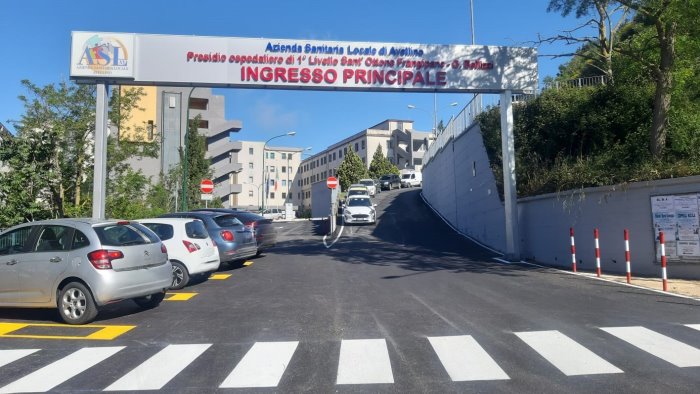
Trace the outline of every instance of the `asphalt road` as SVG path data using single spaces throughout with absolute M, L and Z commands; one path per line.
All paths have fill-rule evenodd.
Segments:
M 55 311 L 0 308 L 0 392 L 24 391 L 89 392 L 116 390 L 159 389 L 163 392 L 268 392 L 311 393 L 592 392 L 697 392 L 700 385 L 700 302 L 565 274 L 555 270 L 496 262 L 493 254 L 455 234 L 421 202 L 418 189 L 382 192 L 376 199 L 380 216 L 377 226 L 345 226 L 338 240 L 323 239 L 324 223 L 304 222 L 278 223 L 279 245 L 247 266 L 222 267 L 222 278 L 189 286 L 178 293 L 198 293 L 185 301 L 165 301 L 155 310 L 141 311 L 128 301 L 106 307 L 93 325 L 130 325 L 135 327 L 111 340 L 21 338 L 16 336 L 86 336 L 100 329 L 10 325 L 56 323 Z

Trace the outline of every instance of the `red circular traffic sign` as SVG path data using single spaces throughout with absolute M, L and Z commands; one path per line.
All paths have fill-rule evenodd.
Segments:
M 200 185 L 200 189 L 202 193 L 212 193 L 214 189 L 214 185 L 211 179 L 203 179 Z
M 327 187 L 331 189 L 335 189 L 336 188 L 338 184 L 338 179 L 332 176 L 327 178 Z

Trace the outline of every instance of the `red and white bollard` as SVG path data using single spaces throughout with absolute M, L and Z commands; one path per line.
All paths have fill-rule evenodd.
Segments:
M 600 255 L 599 238 L 599 232 L 597 228 L 595 228 L 594 231 L 595 247 L 596 269 L 596 273 L 597 277 L 601 277 L 601 259 Z
M 626 270 L 627 284 L 631 283 L 631 262 L 629 244 L 629 233 L 627 229 L 624 230 L 625 250 Z
M 574 231 L 573 227 L 571 228 L 570 229 L 571 251 L 572 259 L 572 271 L 577 273 L 576 260 L 575 242 L 574 237 Z
M 666 258 L 665 249 L 664 235 L 663 231 L 659 231 L 659 236 L 661 255 L 662 275 L 663 287 L 663 291 L 667 291 L 667 262 Z

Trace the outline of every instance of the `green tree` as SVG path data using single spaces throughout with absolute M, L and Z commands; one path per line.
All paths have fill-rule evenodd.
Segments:
M 352 146 L 348 145 L 347 153 L 340 165 L 337 173 L 342 190 L 346 190 L 351 184 L 356 183 L 361 179 L 367 177 L 367 168 L 358 155 L 353 151 Z
M 187 182 L 187 205 L 188 209 L 192 209 L 204 206 L 199 188 L 202 179 L 211 178 L 214 172 L 210 169 L 211 163 L 210 159 L 206 159 L 206 137 L 200 134 L 197 126 L 200 122 L 201 116 L 197 114 L 197 117 L 191 120 L 189 130 L 187 134 L 187 140 L 188 147 L 186 160 L 188 161 Z M 181 163 L 185 158 L 185 152 L 181 148 L 180 153 Z M 216 206 L 221 205 L 213 201 Z
M 374 179 L 377 179 L 386 174 L 399 174 L 398 168 L 390 162 L 383 152 L 382 146 L 379 145 L 373 156 L 369 169 L 369 176 Z

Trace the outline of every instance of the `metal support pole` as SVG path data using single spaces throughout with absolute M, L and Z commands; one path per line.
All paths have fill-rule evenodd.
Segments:
M 267 172 L 265 168 L 265 151 L 266 145 L 269 140 L 264 143 L 262 151 L 263 156 L 262 167 L 262 192 L 265 194 L 261 195 L 261 197 L 262 201 L 261 208 L 261 214 L 264 213 L 265 209 L 265 203 L 267 191 L 267 182 L 266 178 L 267 176 Z
M 106 171 L 107 140 L 108 126 L 108 85 L 104 83 L 98 83 L 96 91 L 96 110 L 94 140 L 94 168 L 93 191 L 92 214 L 92 219 L 105 219 Z
M 182 186 L 181 207 L 181 211 L 187 211 L 188 199 L 187 200 L 188 177 L 188 166 L 189 162 L 188 153 L 189 130 L 190 126 L 189 112 L 190 108 L 189 103 L 193 92 L 196 87 L 192 87 L 188 95 L 186 104 L 187 108 L 186 113 L 186 122 L 184 144 L 184 153 L 182 163 Z
M 519 233 L 515 162 L 515 153 L 513 129 L 514 130 L 512 100 L 512 91 L 506 90 L 501 95 L 501 132 L 502 146 L 504 193 L 505 214 L 506 252 L 506 259 L 516 261 L 520 259 L 519 242 Z

